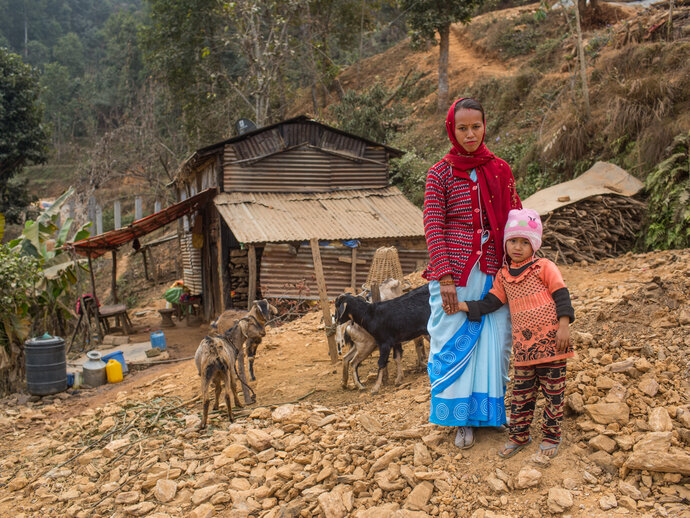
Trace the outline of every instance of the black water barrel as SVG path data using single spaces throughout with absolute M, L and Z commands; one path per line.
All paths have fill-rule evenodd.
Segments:
M 67 379 L 65 351 L 65 342 L 61 337 L 46 335 L 30 339 L 25 342 L 25 367 L 28 392 L 33 395 L 43 396 L 58 393 L 68 389 Z

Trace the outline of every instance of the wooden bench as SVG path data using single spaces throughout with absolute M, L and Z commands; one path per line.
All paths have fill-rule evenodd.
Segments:
M 133 334 L 133 327 L 127 313 L 127 308 L 125 304 L 118 304 L 114 305 L 101 306 L 99 309 L 99 318 L 103 324 L 106 334 L 108 334 L 117 326 L 110 326 L 109 318 L 115 317 L 117 323 L 117 321 L 121 322 L 123 332 L 126 334 Z

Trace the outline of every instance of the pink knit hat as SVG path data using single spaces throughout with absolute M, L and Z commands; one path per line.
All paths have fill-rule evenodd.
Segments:
M 504 247 L 507 240 L 512 238 L 521 237 L 529 240 L 534 253 L 541 247 L 542 239 L 542 225 L 539 214 L 535 211 L 531 209 L 526 209 L 516 210 L 514 209 L 509 212 L 504 232 Z

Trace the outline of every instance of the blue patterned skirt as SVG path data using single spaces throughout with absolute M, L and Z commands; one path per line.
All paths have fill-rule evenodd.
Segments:
M 431 314 L 428 324 L 428 330 L 431 338 L 428 368 L 431 386 L 430 422 L 446 426 L 496 427 L 506 423 L 504 399 L 511 347 L 511 334 L 509 310 L 507 305 L 492 313 L 484 316 L 481 323 L 469 321 L 465 312 L 448 315 L 443 311 L 439 283 L 433 280 L 429 283 Z M 466 287 L 456 288 L 458 301 L 481 300 L 492 286 L 493 277 L 481 272 L 477 263 L 471 272 Z

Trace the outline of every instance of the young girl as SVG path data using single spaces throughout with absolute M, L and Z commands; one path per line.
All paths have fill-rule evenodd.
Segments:
M 569 294 L 559 270 L 553 262 L 534 255 L 541 245 L 542 226 L 539 214 L 530 209 L 510 210 L 504 233 L 504 246 L 511 263 L 504 265 L 495 278 L 492 289 L 481 301 L 459 302 L 459 310 L 467 312 L 469 321 L 481 321 L 482 315 L 489 313 L 508 303 L 512 321 L 514 364 L 514 385 L 509 426 L 509 440 L 498 453 L 503 458 L 511 457 L 531 441 L 529 433 L 539 386 L 546 399 L 542 426 L 543 440 L 539 447 L 543 454 L 551 457 L 557 455 L 561 436 L 560 423 L 562 416 L 565 381 L 566 359 L 574 354 L 570 346 L 569 325 L 575 318 Z

